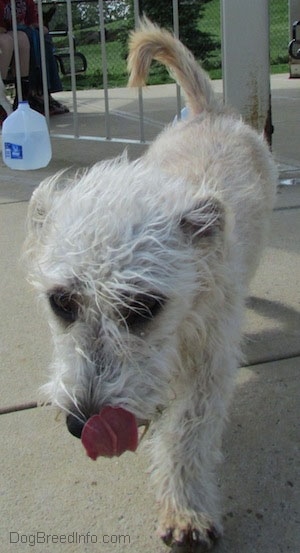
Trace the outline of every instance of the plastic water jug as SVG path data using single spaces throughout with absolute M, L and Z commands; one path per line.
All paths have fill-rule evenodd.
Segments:
M 184 120 L 188 118 L 189 116 L 189 109 L 186 107 L 184 107 L 181 111 L 181 120 Z M 173 120 L 172 125 L 173 127 L 178 121 L 178 119 L 177 114 Z
M 52 154 L 50 138 L 46 118 L 39 113 L 31 109 L 27 101 L 19 102 L 17 110 L 10 114 L 3 123 L 2 132 L 2 149 L 3 161 L 9 168 L 20 170 L 29 170 L 36 169 L 47 166 L 51 158 Z

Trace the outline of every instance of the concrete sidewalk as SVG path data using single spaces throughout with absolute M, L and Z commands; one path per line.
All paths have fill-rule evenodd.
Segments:
M 219 485 L 222 492 L 225 536 L 214 550 L 219 553 L 295 553 L 300 549 L 299 440 L 300 293 L 299 288 L 300 262 L 300 124 L 300 79 L 291 80 L 283 75 L 272 77 L 274 132 L 274 153 L 279 163 L 282 182 L 295 185 L 279 187 L 276 209 L 273 214 L 270 238 L 261 266 L 252 284 L 248 304 L 245 345 L 247 365 L 239 371 L 237 391 L 232 405 L 230 421 L 224 439 L 224 461 L 219 474 Z M 87 458 L 80 443 L 67 432 L 63 417 L 57 420 L 51 409 L 46 407 L 0 415 L 1 437 L 0 550 L 6 552 L 33 550 L 42 553 L 122 553 L 161 553 L 167 551 L 155 534 L 157 512 L 153 495 L 148 483 L 146 458 L 143 451 L 133 454 L 128 453 L 116 460 L 99 459 L 95 463 Z M 25 281 L 20 257 L 28 199 L 42 178 L 67 165 L 85 165 L 120 152 L 122 145 L 58 139 L 54 143 L 54 158 L 48 168 L 34 172 L 13 172 L 1 165 L 0 198 L 0 231 L 1 235 L 0 280 L 1 284 L 0 361 L 1 408 L 37 399 L 37 389 L 45 380 L 45 371 L 52 355 L 49 331 L 31 290 Z M 147 135 L 150 139 L 175 114 L 174 88 L 167 87 L 148 87 L 145 110 Z M 117 128 L 133 133 L 137 106 L 132 90 L 113 90 L 111 103 Z M 83 125 L 88 125 L 91 135 L 96 125 L 103 125 L 103 118 L 95 118 L 98 91 L 86 91 L 81 97 L 80 111 Z M 57 118 L 51 122 L 57 132 L 68 131 L 68 115 Z M 138 156 L 142 149 L 130 147 L 130 155 Z M 69 102 L 67 92 L 58 97 Z M 217 90 L 221 92 L 220 83 L 215 83 Z

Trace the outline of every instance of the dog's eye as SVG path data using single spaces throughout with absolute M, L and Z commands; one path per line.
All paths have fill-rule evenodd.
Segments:
M 55 291 L 49 295 L 49 302 L 52 309 L 55 314 L 60 318 L 67 322 L 72 323 L 77 319 L 78 313 L 78 302 L 74 296 L 69 293 L 65 291 Z
M 152 295 L 141 294 L 131 299 L 129 303 L 127 308 L 123 310 L 123 316 L 125 320 L 128 327 L 131 327 L 142 324 L 153 319 L 160 311 L 165 302 L 165 298 Z

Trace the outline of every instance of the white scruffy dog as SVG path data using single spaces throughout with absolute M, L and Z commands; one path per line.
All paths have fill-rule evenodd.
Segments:
M 119 455 L 126 450 L 135 450 L 138 444 L 137 426 L 151 422 L 148 442 L 152 463 L 152 476 L 160 506 L 159 532 L 165 543 L 189 551 L 201 551 L 210 547 L 222 531 L 215 478 L 215 467 L 220 458 L 221 435 L 240 357 L 241 328 L 247 285 L 257 266 L 272 207 L 277 179 L 276 168 L 264 139 L 217 101 L 208 78 L 187 49 L 169 33 L 144 20 L 139 30 L 131 35 L 129 61 L 130 85 L 143 85 L 153 58 L 168 66 L 184 90 L 190 115 L 188 120 L 166 128 L 139 161 L 130 162 L 125 156 L 112 161 L 100 163 L 71 180 L 61 174 L 42 183 L 34 193 L 29 208 L 29 227 L 26 245 L 31 280 L 47 303 L 54 344 L 54 356 L 51 379 L 46 388 L 51 401 L 66 413 L 69 430 L 81 439 L 90 457 Z

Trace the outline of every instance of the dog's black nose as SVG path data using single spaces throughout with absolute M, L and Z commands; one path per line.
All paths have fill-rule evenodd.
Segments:
M 69 432 L 74 436 L 78 438 L 81 438 L 81 434 L 85 423 L 86 421 L 81 419 L 80 417 L 71 413 L 67 416 L 66 421 Z

